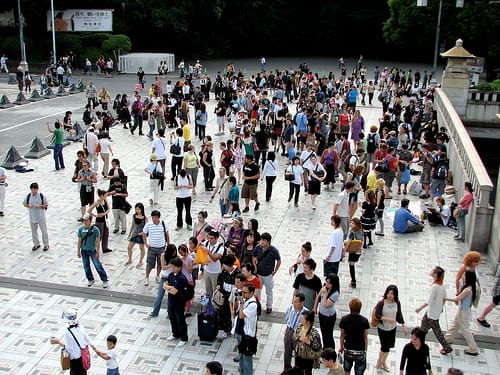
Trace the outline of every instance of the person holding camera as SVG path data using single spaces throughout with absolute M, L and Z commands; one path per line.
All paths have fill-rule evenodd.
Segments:
M 235 331 L 238 344 L 238 350 L 240 354 L 239 363 L 239 371 L 241 375 L 252 375 L 253 371 L 253 355 L 256 353 L 249 354 L 253 351 L 245 351 L 242 344 L 243 340 L 248 340 L 256 342 L 257 318 L 257 310 L 258 303 L 254 295 L 255 287 L 253 284 L 245 284 L 242 289 L 242 295 L 235 297 L 240 306 L 237 318 Z

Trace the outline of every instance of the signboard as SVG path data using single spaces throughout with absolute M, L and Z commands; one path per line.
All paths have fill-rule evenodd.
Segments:
M 113 10 L 97 9 L 70 9 L 66 10 L 54 10 L 54 22 L 52 22 L 51 12 L 47 11 L 47 30 L 52 32 L 52 24 L 55 24 L 55 31 L 72 32 L 92 31 L 103 32 L 112 31 L 112 26 Z
M 485 58 L 483 57 L 478 57 L 474 58 L 470 58 L 466 60 L 466 63 L 468 71 L 472 73 L 476 73 L 481 74 L 483 71 L 485 62 Z

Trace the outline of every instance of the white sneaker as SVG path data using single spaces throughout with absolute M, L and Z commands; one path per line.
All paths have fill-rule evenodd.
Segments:
M 177 345 L 178 348 L 186 346 L 187 342 L 188 341 L 180 341 Z
M 160 280 L 159 276 L 156 276 L 155 279 L 155 280 L 157 284 Z
M 95 281 L 93 280 L 89 280 L 88 283 L 88 287 L 94 286 L 93 285 Z
M 104 281 L 103 283 L 103 287 L 104 289 L 108 288 L 109 284 L 109 281 Z
M 167 337 L 166 341 L 173 341 L 177 339 L 175 336 L 171 335 L 168 337 Z
M 149 286 L 149 278 L 145 278 L 144 280 L 144 284 L 145 286 Z

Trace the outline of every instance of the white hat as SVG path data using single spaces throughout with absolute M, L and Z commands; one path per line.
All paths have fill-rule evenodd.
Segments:
M 62 317 L 66 322 L 69 326 L 73 326 L 78 324 L 77 313 L 78 312 L 74 309 L 68 309 L 62 313 Z

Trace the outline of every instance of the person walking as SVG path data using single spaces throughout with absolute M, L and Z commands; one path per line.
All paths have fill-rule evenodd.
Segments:
M 307 186 L 308 184 L 308 192 L 310 196 L 311 200 L 312 209 L 316 211 L 316 199 L 321 193 L 321 183 L 325 180 L 326 176 L 326 172 L 324 168 L 318 161 L 316 154 L 312 154 L 310 158 L 310 165 L 308 171 L 308 176 L 309 180 Z
M 402 375 L 406 366 L 406 375 L 420 375 L 433 374 L 431 367 L 430 359 L 429 348 L 425 341 L 426 332 L 418 326 L 411 331 L 411 341 L 404 346 L 401 357 L 400 366 L 400 375 Z
M 445 273 L 444 268 L 437 266 L 432 269 L 430 276 L 434 279 L 426 302 L 420 306 L 414 311 L 418 314 L 426 307 L 428 307 L 427 311 L 424 315 L 421 322 L 421 328 L 426 334 L 431 327 L 435 336 L 442 346 L 440 353 L 444 355 L 453 351 L 450 345 L 446 340 L 440 326 L 439 320 L 442 313 L 446 296 L 446 289 L 443 284 Z
M 300 323 L 294 333 L 294 341 L 296 342 L 295 349 L 295 367 L 303 371 L 303 375 L 312 375 L 312 370 L 315 364 L 315 360 L 319 358 L 322 350 L 322 344 L 320 334 L 316 327 L 314 327 L 315 314 L 313 311 L 305 310 L 300 317 Z
M 340 192 L 335 202 L 333 209 L 333 216 L 338 215 L 341 219 L 341 226 L 343 233 L 343 239 L 345 240 L 347 237 L 349 226 L 349 196 L 353 191 L 355 184 L 353 181 L 346 182 L 344 190 Z
M 64 131 L 63 127 L 59 121 L 56 121 L 54 124 L 55 129 L 51 128 L 49 123 L 47 123 L 47 126 L 49 133 L 54 134 L 54 151 L 53 155 L 55 162 L 55 170 L 57 171 L 61 169 L 65 169 L 64 159 L 62 151 L 64 146 Z
M 350 313 L 342 317 L 339 324 L 341 331 L 340 335 L 339 352 L 344 354 L 344 370 L 346 375 L 350 374 L 353 366 L 354 366 L 356 375 L 363 375 L 366 369 L 366 354 L 368 346 L 368 331 L 370 327 L 368 319 L 360 314 L 362 304 L 361 300 L 357 298 L 353 298 L 349 303 L 349 307 Z
M 318 294 L 315 301 L 314 310 L 317 314 L 319 319 L 321 334 L 323 342 L 323 348 L 328 348 L 335 349 L 335 342 L 333 336 L 333 332 L 337 316 L 335 306 L 339 298 L 340 292 L 340 283 L 338 275 L 331 274 L 326 277 L 324 285 Z
M 183 298 L 184 289 L 188 284 L 187 280 L 182 271 L 183 261 L 177 257 L 170 260 L 170 263 L 172 271 L 167 278 L 167 282 L 163 284 L 163 288 L 168 292 L 168 317 L 170 321 L 172 334 L 165 340 L 170 341 L 181 339 L 177 345 L 178 348 L 184 347 L 188 341 L 188 332 L 185 315 L 184 316 L 185 302 Z
M 242 295 L 236 297 L 240 306 L 235 324 L 235 331 L 237 338 L 238 346 L 238 350 L 240 354 L 239 363 L 239 373 L 242 375 L 253 375 L 253 356 L 256 352 L 249 352 L 243 351 L 241 346 L 242 340 L 249 340 L 253 342 L 256 350 L 257 346 L 256 332 L 257 330 L 257 317 L 258 303 L 254 295 L 255 291 L 255 286 L 251 282 L 242 287 Z
M 285 375 L 287 371 L 292 368 L 291 361 L 294 348 L 293 345 L 293 335 L 297 328 L 300 322 L 300 318 L 303 312 L 308 310 L 304 305 L 305 298 L 304 294 L 299 292 L 299 293 L 294 294 L 291 305 L 288 308 L 285 315 L 286 324 L 287 326 L 285 331 L 284 340 L 284 352 L 283 356 L 284 360 L 284 369 L 280 375 Z
M 269 202 L 271 199 L 273 188 L 273 183 L 275 182 L 277 174 L 278 162 L 277 164 L 275 153 L 271 151 L 267 153 L 267 159 L 264 164 L 262 173 L 261 178 L 261 182 L 265 176 L 266 184 L 266 202 Z
M 163 185 L 164 178 L 164 174 L 161 172 L 162 168 L 158 158 L 157 154 L 153 153 L 150 157 L 150 161 L 145 168 L 145 172 L 149 174 L 150 186 L 150 194 L 149 203 L 152 205 L 158 204 L 160 189 Z
M 186 171 L 187 175 L 191 176 L 192 181 L 193 185 L 193 196 L 196 195 L 196 189 L 197 183 L 198 171 L 200 167 L 200 162 L 198 157 L 195 151 L 195 144 L 191 144 L 187 146 L 187 150 L 184 154 L 184 158 L 183 167 Z
M 398 294 L 398 289 L 396 285 L 389 285 L 385 291 L 382 299 L 377 304 L 375 308 L 375 317 L 379 323 L 377 327 L 378 334 L 381 346 L 376 366 L 377 369 L 382 369 L 386 371 L 390 371 L 386 361 L 391 348 L 395 347 L 396 325 L 398 323 L 402 325 L 405 336 L 407 336 L 408 332 L 404 320 Z
M 103 167 L 101 172 L 102 176 L 106 178 L 107 175 L 109 171 L 109 167 L 110 153 L 112 157 L 114 154 L 111 146 L 111 142 L 108 131 L 104 131 L 101 136 L 101 139 L 99 140 L 100 150 L 100 155 L 103 162 Z
M 266 313 L 269 314 L 272 312 L 273 296 L 274 282 L 273 278 L 280 268 L 281 262 L 280 254 L 277 248 L 271 245 L 272 236 L 265 231 L 261 236 L 260 244 L 255 247 L 252 260 L 256 270 L 256 272 L 266 290 Z
M 182 212 L 184 208 L 186 212 L 186 221 L 187 229 L 191 231 L 192 229 L 191 205 L 192 201 L 192 193 L 193 185 L 191 177 L 187 174 L 185 169 L 181 169 L 179 173 L 175 178 L 174 184 L 174 188 L 176 192 L 177 223 L 176 230 L 177 231 L 181 229 L 183 225 Z
M 305 185 L 304 170 L 300 163 L 300 158 L 297 156 L 295 156 L 292 161 L 292 165 L 288 166 L 285 172 L 285 176 L 290 175 L 293 180 L 289 180 L 289 190 L 288 202 L 289 204 L 294 197 L 294 206 L 298 208 L 298 204 L 299 198 L 301 185 Z
M 101 235 L 97 226 L 92 224 L 92 216 L 87 213 L 83 217 L 83 226 L 79 228 L 78 233 L 77 253 L 77 257 L 82 259 L 84 269 L 88 282 L 88 286 L 91 287 L 95 281 L 90 265 L 90 260 L 91 260 L 103 283 L 103 288 L 108 288 L 109 282 L 107 274 L 100 261 L 100 255 Z
M 245 208 L 243 209 L 243 213 L 249 212 L 249 206 L 250 200 L 254 200 L 256 204 L 255 205 L 254 211 L 258 211 L 260 206 L 258 198 L 257 190 L 258 186 L 258 181 L 260 177 L 260 170 L 258 165 L 254 161 L 254 156 L 249 154 L 245 155 L 245 163 L 243 167 L 243 184 L 242 189 L 241 196 L 245 201 Z
M 166 246 L 170 244 L 169 226 L 162 220 L 160 220 L 161 214 L 159 210 L 153 210 L 151 213 L 151 222 L 146 223 L 143 229 L 142 235 L 144 243 L 148 249 L 147 258 L 147 263 L 144 284 L 145 286 L 149 286 L 149 276 L 152 270 L 156 267 L 156 278 L 158 282 L 161 269 L 161 262 L 160 258 L 165 251 Z
M 482 326 L 486 328 L 490 328 L 491 324 L 486 321 L 486 317 L 500 302 L 500 265 L 499 265 L 496 272 L 494 284 L 493 284 L 491 296 L 492 296 L 492 301 L 485 307 L 483 311 L 477 319 L 478 323 L 482 325 Z
M 334 229 L 330 237 L 330 238 L 323 261 L 324 277 L 327 277 L 331 274 L 338 274 L 340 261 L 341 261 L 343 253 L 343 243 L 344 237 L 343 230 L 341 226 L 341 217 L 337 215 L 333 215 L 331 218 L 331 224 Z
M 47 199 L 43 194 L 39 192 L 39 184 L 35 182 L 30 184 L 30 193 L 25 198 L 23 202 L 24 207 L 29 208 L 29 217 L 33 244 L 32 251 L 36 251 L 41 247 L 38 232 L 38 228 L 39 226 L 42 234 L 43 247 L 43 251 L 49 250 L 49 242 L 47 226 L 46 213 L 49 204 Z
M 203 149 L 201 164 L 203 168 L 203 172 L 205 188 L 205 191 L 213 191 L 214 187 L 212 186 L 215 175 L 214 168 L 213 141 L 207 141 L 205 147 L 204 151 Z

